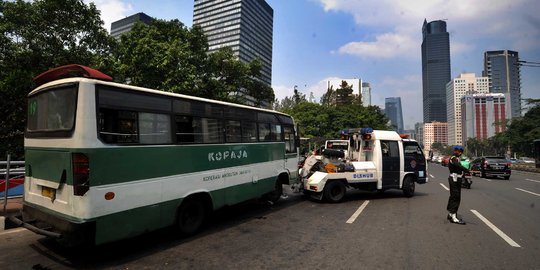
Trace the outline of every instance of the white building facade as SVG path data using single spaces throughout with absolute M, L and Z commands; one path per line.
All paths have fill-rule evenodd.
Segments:
M 447 109 L 448 131 L 448 145 L 463 145 L 462 136 L 462 128 L 461 105 L 461 98 L 466 95 L 475 94 L 484 94 L 489 93 L 489 81 L 488 77 L 478 77 L 473 73 L 463 73 L 446 84 L 446 99 Z

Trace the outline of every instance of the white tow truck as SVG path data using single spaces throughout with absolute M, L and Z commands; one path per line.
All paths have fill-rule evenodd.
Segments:
M 427 182 L 427 163 L 422 149 L 416 141 L 408 139 L 393 131 L 374 130 L 370 128 L 361 128 L 346 131 L 351 150 L 347 154 L 342 150 L 338 149 L 326 148 L 319 154 L 314 154 L 307 158 L 301 171 L 303 192 L 315 199 L 321 200 L 325 199 L 330 202 L 341 202 L 344 198 L 348 187 L 365 190 L 382 191 L 389 189 L 401 189 L 406 197 L 413 197 L 415 190 L 415 183 L 423 184 Z

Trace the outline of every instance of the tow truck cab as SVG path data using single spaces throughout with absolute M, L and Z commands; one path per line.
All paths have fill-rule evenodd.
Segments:
M 427 163 L 422 148 L 415 140 L 407 139 L 393 131 L 372 130 L 371 128 L 360 129 L 350 130 L 349 137 L 351 151 L 345 157 L 337 157 L 332 153 L 336 152 L 324 150 L 320 156 L 311 156 L 306 160 L 302 172 L 304 192 L 309 194 L 316 199 L 326 199 L 332 202 L 339 202 L 344 198 L 347 186 L 359 189 L 384 191 L 390 189 L 401 189 L 406 197 L 413 197 L 415 189 L 415 183 L 422 184 L 427 183 Z

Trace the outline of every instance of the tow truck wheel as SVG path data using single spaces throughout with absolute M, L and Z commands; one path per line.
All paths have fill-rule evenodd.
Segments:
M 325 199 L 332 203 L 336 203 L 340 202 L 344 199 L 346 192 L 346 187 L 344 183 L 340 181 L 333 181 L 326 184 L 324 190 L 324 195 Z
M 403 185 L 402 188 L 403 192 L 406 197 L 410 197 L 414 196 L 415 188 L 415 184 L 414 179 L 410 176 L 406 176 L 403 181 Z

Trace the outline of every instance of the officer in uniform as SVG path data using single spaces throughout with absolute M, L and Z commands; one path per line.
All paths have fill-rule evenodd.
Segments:
M 464 173 L 468 173 L 470 171 L 461 165 L 460 161 L 460 157 L 464 150 L 462 146 L 457 145 L 453 147 L 454 155 L 450 158 L 449 165 L 448 164 L 450 175 L 448 179 L 450 190 L 450 196 L 448 202 L 447 209 L 449 213 L 447 219 L 452 223 L 463 225 L 467 224 L 457 217 L 457 212 L 460 204 L 462 179 Z

